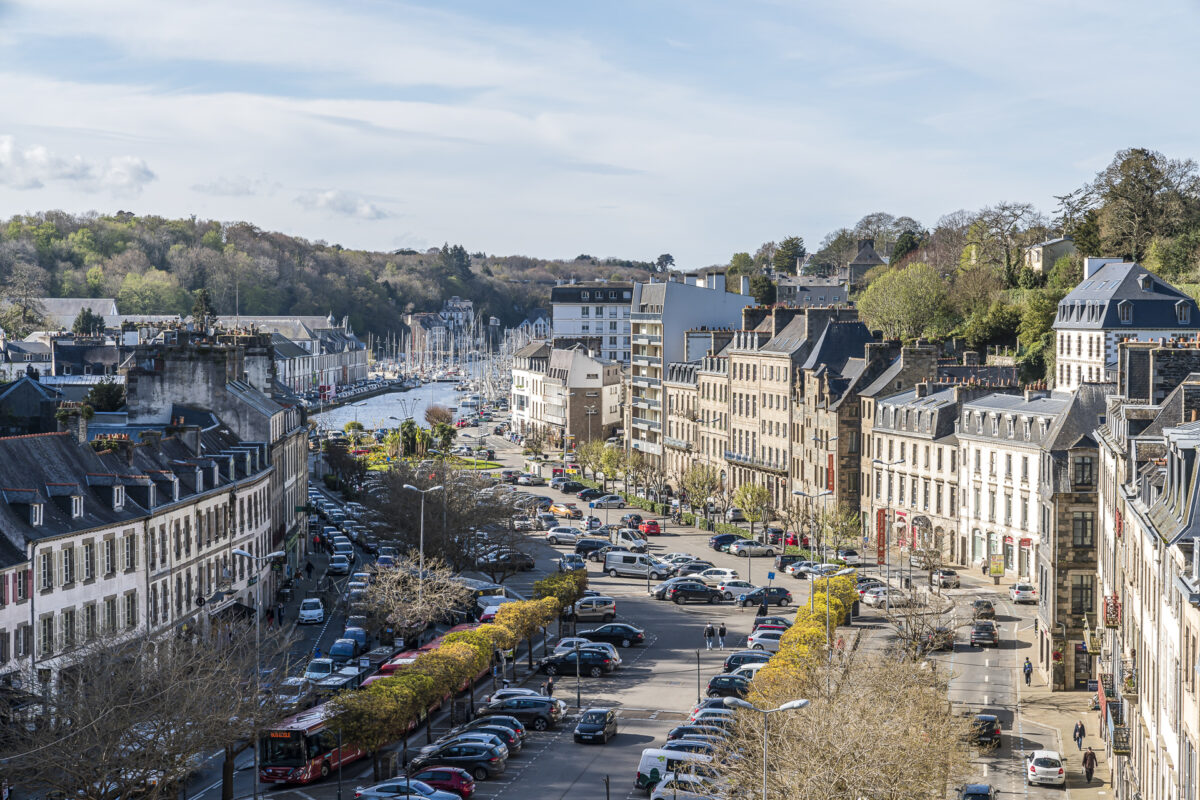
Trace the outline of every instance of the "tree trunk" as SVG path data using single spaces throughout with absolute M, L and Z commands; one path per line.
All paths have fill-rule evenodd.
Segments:
M 533 669 L 533 656 L 534 632 L 531 631 L 527 639 L 527 651 L 528 665 L 531 672 Z
M 373 778 L 374 782 L 382 781 L 380 752 L 376 750 L 372 752 Z
M 425 726 L 426 730 L 427 744 L 432 744 L 432 734 L 431 730 L 432 724 L 432 715 L 427 709 L 425 712 Z
M 224 752 L 224 759 L 222 763 L 222 783 L 221 796 L 222 800 L 233 800 L 234 792 L 234 760 L 236 754 L 232 745 L 226 745 Z

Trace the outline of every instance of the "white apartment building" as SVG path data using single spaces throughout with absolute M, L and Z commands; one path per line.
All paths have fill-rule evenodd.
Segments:
M 612 436 L 621 423 L 622 370 L 619 364 L 591 356 L 579 345 L 566 349 L 552 349 L 546 342 L 533 342 L 515 352 L 510 405 L 514 430 L 523 435 L 536 431 L 546 434 L 549 447 L 561 450 L 565 443 L 568 448 L 592 438 L 606 439 Z
M 514 431 L 522 435 L 545 427 L 545 381 L 551 349 L 545 341 L 532 341 L 514 352 L 510 404 L 512 426 Z
M 740 324 L 741 309 L 755 302 L 749 295 L 725 292 L 725 275 L 717 270 L 692 276 L 692 283 L 673 280 L 661 283 L 634 283 L 631 311 L 631 360 L 629 424 L 625 433 L 630 448 L 639 450 L 654 463 L 662 463 L 665 419 L 663 382 L 667 363 L 699 359 L 703 354 L 686 354 L 687 331 L 705 328 L 737 328 Z
M 626 282 L 594 282 L 590 283 L 570 283 L 556 286 L 551 289 L 552 329 L 556 347 L 565 347 L 575 343 L 582 344 L 600 358 L 628 365 L 630 356 L 630 315 L 633 284 Z
M 1116 382 L 1117 345 L 1124 340 L 1150 341 L 1195 338 L 1200 330 L 1200 310 L 1193 299 L 1136 263 L 1123 262 L 1119 259 L 1089 258 L 1085 260 L 1084 280 L 1060 301 L 1053 327 L 1056 339 L 1055 389 L 1071 391 L 1084 382 Z

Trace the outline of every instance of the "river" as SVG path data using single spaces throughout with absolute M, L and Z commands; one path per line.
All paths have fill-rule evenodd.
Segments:
M 433 405 L 457 406 L 460 395 L 454 389 L 454 383 L 443 382 L 426 384 L 406 392 L 390 392 L 365 399 L 318 414 L 311 415 L 320 428 L 327 430 L 333 429 L 342 430 L 349 421 L 358 421 L 367 429 L 398 427 L 406 417 L 411 416 L 423 427 L 427 427 L 423 417 L 426 409 Z

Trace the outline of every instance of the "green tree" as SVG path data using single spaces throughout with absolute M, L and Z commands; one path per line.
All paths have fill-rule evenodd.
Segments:
M 655 262 L 656 270 L 661 273 L 665 272 L 675 265 L 675 260 L 673 256 L 667 252 L 663 254 L 659 255 Z
M 806 254 L 805 244 L 803 238 L 798 236 L 790 236 L 783 239 L 779 244 L 772 257 L 772 264 L 776 272 L 795 274 L 799 271 L 799 266 Z
M 1172 160 L 1157 152 L 1142 148 L 1132 148 L 1118 151 L 1111 163 L 1097 175 L 1091 186 L 1091 192 L 1100 203 L 1098 221 L 1102 243 L 1106 251 L 1137 261 L 1143 258 L 1152 239 L 1156 236 L 1169 237 L 1178 232 L 1194 208 L 1200 188 L 1200 178 L 1193 160 Z
M 431 433 L 433 438 L 437 443 L 439 449 L 445 454 L 448 452 L 456 437 L 458 432 L 454 426 L 443 422 L 439 422 L 433 426 Z
M 903 258 L 916 251 L 921 246 L 921 239 L 918 234 L 910 230 L 906 230 L 901 233 L 893 247 L 890 263 L 899 264 Z
M 604 449 L 601 462 L 601 467 L 604 477 L 604 487 L 607 492 L 610 481 L 614 480 L 620 471 L 623 463 L 623 451 L 619 448 L 615 446 L 606 446 Z
M 748 252 L 739 252 L 732 255 L 727 272 L 727 276 L 732 276 L 742 274 L 748 275 L 753 273 L 755 269 L 753 259 Z
M 125 390 L 123 385 L 107 380 L 103 380 L 90 388 L 84 402 L 99 412 L 116 412 L 125 404 Z
M 754 537 L 754 524 L 759 521 L 766 522 L 769 518 L 771 497 L 766 487 L 755 483 L 744 483 L 735 490 L 733 497 L 734 505 L 741 510 L 750 523 L 750 537 Z
M 74 321 L 72 327 L 72 331 L 76 334 L 85 336 L 102 334 L 105 329 L 105 320 L 103 316 L 94 312 L 90 307 L 82 308 Z
M 909 340 L 919 337 L 945 310 L 947 303 L 947 290 L 945 282 L 931 267 L 922 263 L 916 263 L 899 270 L 889 271 L 869 286 L 859 299 L 859 309 L 863 320 L 869 327 L 882 331 L 885 337 Z
M 750 293 L 759 305 L 770 305 L 776 302 L 777 296 L 777 287 L 765 274 L 755 274 L 750 277 L 749 284 Z
M 1082 259 L 1077 256 L 1065 255 L 1055 261 L 1047 277 L 1046 286 L 1047 290 L 1056 294 L 1060 297 L 1070 292 L 1083 280 Z
M 340 731 L 344 745 L 360 747 L 372 757 L 374 781 L 383 779 L 380 755 L 384 748 L 404 735 L 415 716 L 418 708 L 413 690 L 394 679 L 388 678 L 357 690 L 340 692 L 329 701 L 328 717 L 333 720 L 335 730 Z
M 417 424 L 413 419 L 409 418 L 402 422 L 399 429 L 400 441 L 400 456 L 407 456 L 417 452 L 417 434 L 418 428 Z
M 195 299 L 191 311 L 192 320 L 199 328 L 207 328 L 212 323 L 216 316 L 215 310 L 213 308 L 210 293 L 206 287 L 202 287 L 195 294 Z
M 702 508 L 706 519 L 708 518 L 708 498 L 717 492 L 720 487 L 720 477 L 716 469 L 710 465 L 697 463 L 690 466 L 684 474 L 680 482 L 688 503 L 692 509 Z

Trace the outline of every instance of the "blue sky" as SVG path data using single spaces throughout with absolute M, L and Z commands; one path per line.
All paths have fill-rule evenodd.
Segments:
M 940 214 L 1006 200 L 1029 201 L 1050 213 L 1054 196 L 1082 185 L 1122 147 L 1146 146 L 1176 157 L 1199 157 L 1196 82 L 1200 6 L 1169 0 L 1147 4 L 1050 0 L 971 3 L 918 0 L 835 2 L 475 2 L 419 4 L 386 1 L 216 0 L 187 4 L 148 0 L 0 0 L 0 207 L 3 215 L 47 209 L 116 211 L 248 221 L 265 228 L 362 248 L 428 247 L 448 241 L 491 253 L 570 257 L 580 253 L 646 259 L 671 251 L 683 268 L 726 262 L 731 253 L 796 233 L 814 246 L 825 233 L 878 209 L 933 225 Z

